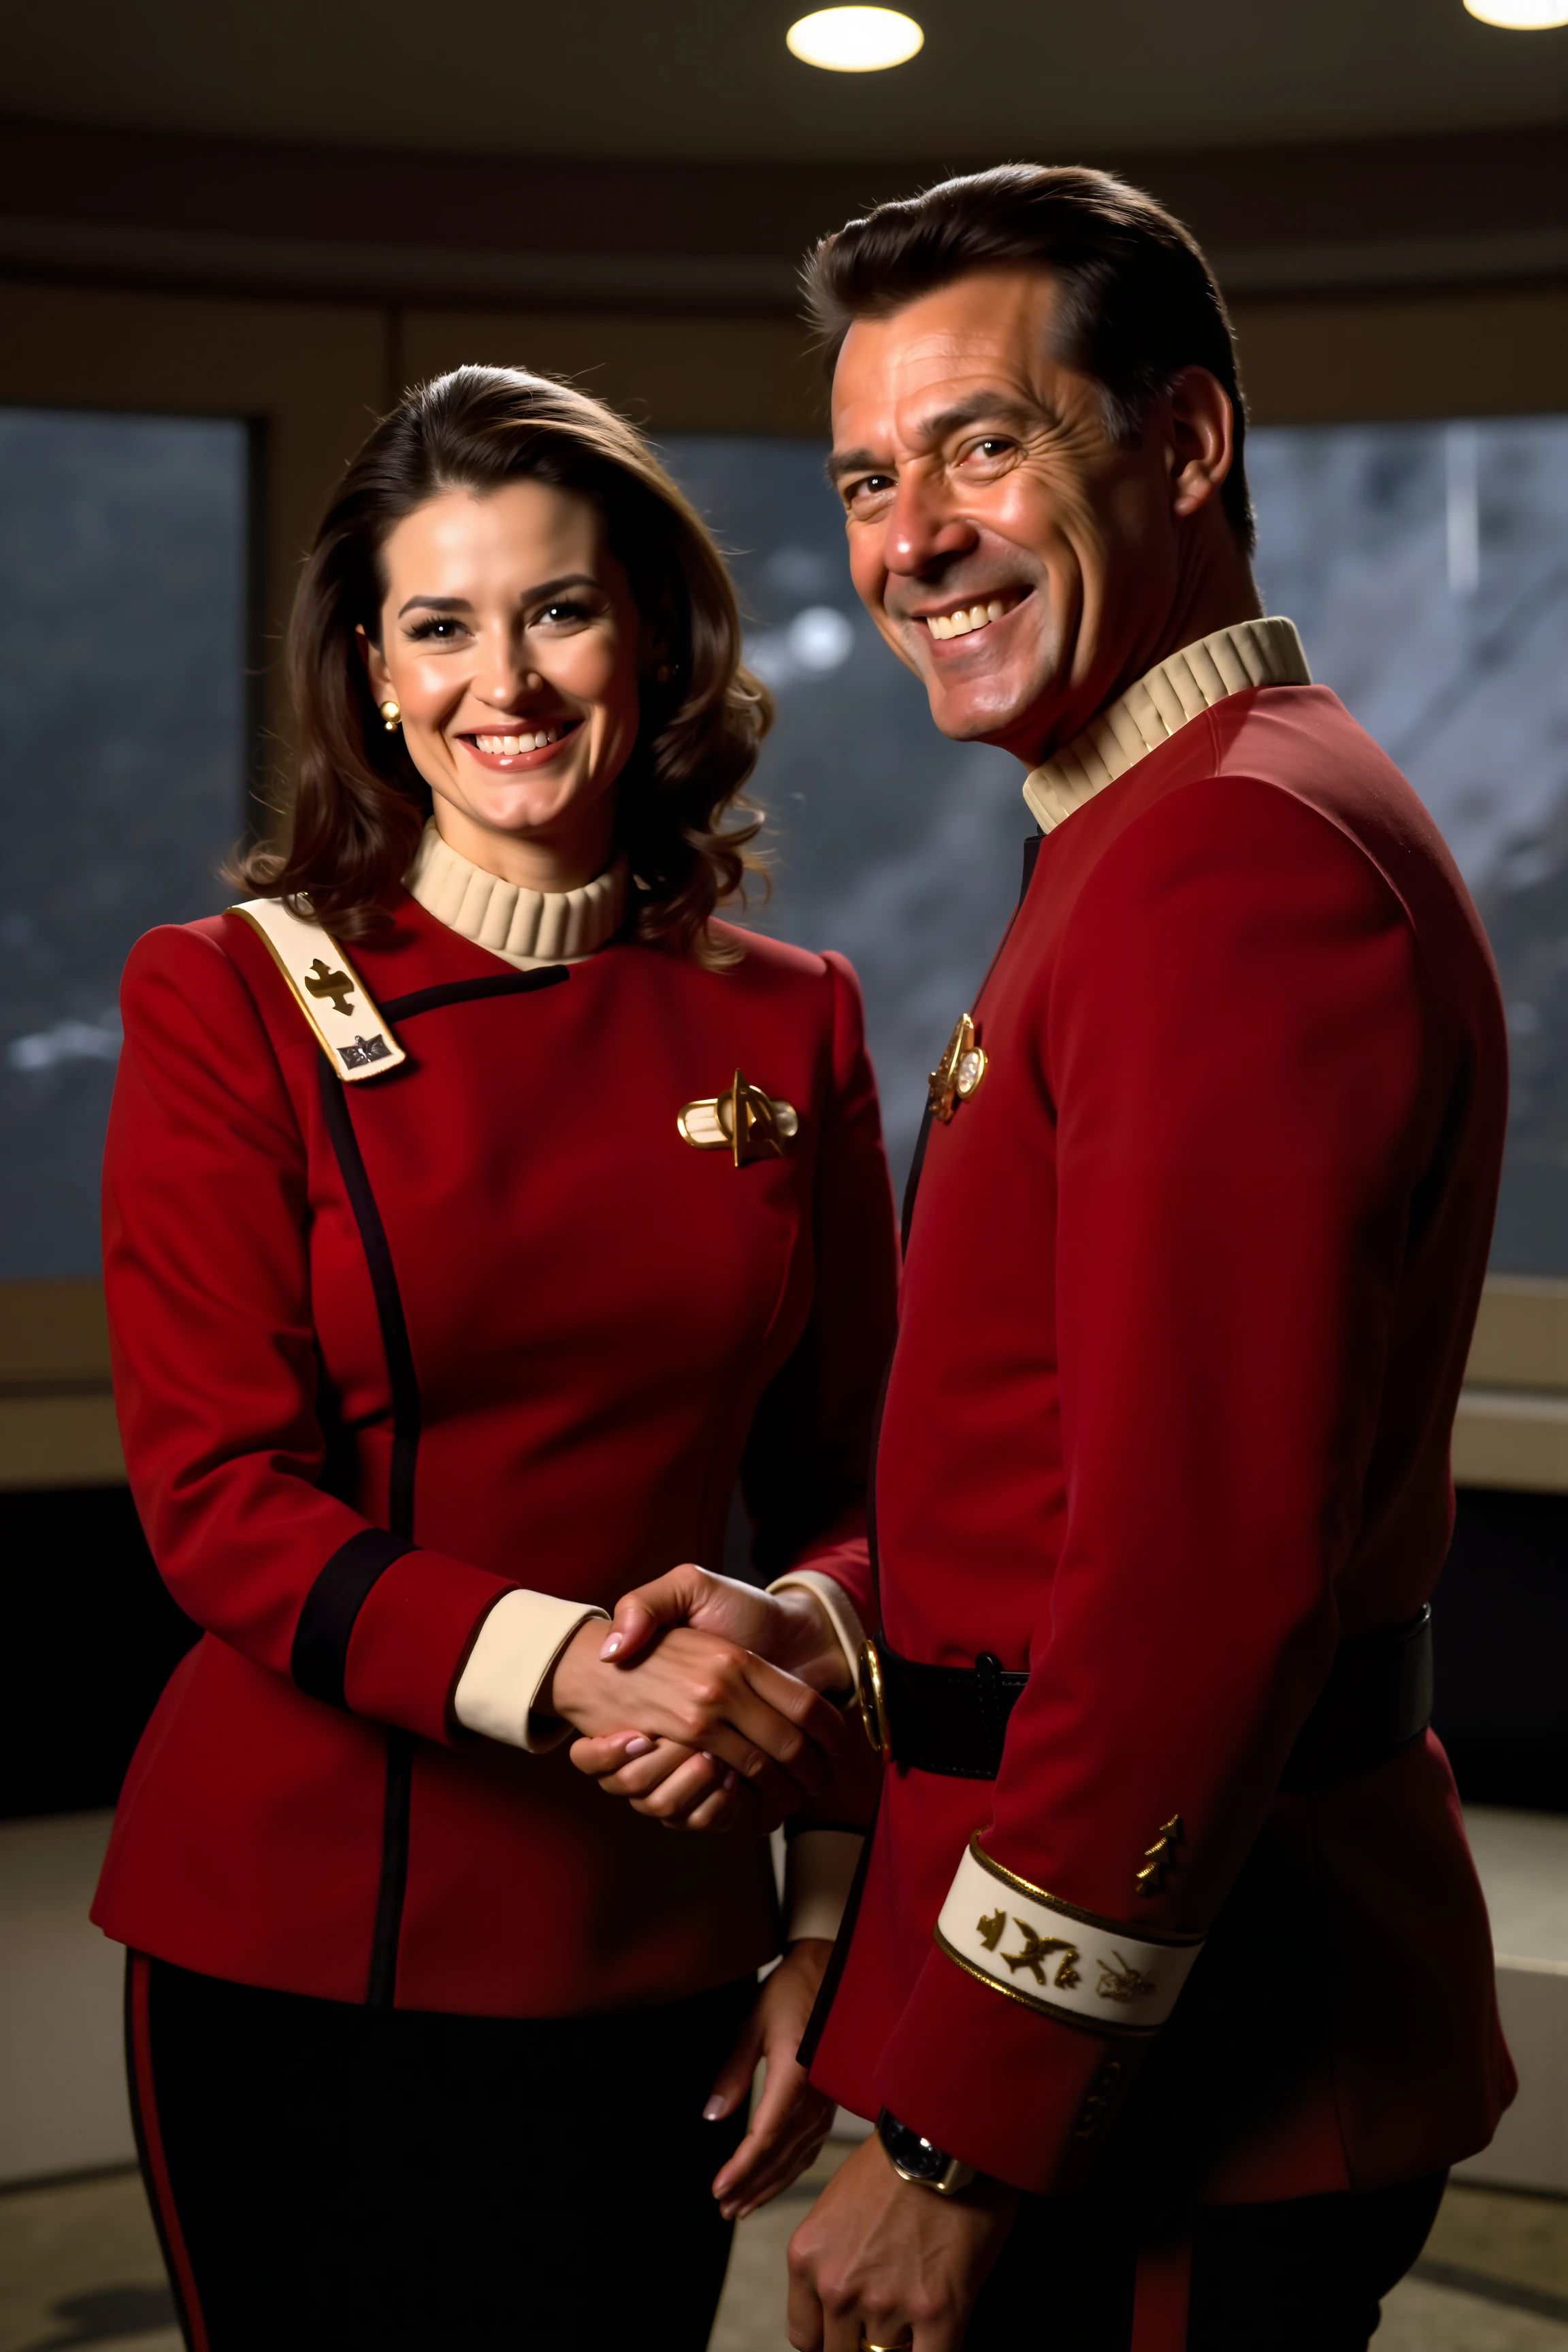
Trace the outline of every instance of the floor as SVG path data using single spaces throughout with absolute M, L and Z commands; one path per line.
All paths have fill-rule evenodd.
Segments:
M 157 2248 L 131 2154 L 120 2049 L 121 1957 L 84 1920 L 109 1817 L 86 1814 L 0 1824 L 0 2352 L 180 2352 Z M 1568 1819 L 1472 1811 L 1468 1820 L 1494 1923 L 1505 2020 L 1527 2086 L 1493 2147 L 1449 2192 L 1421 2264 L 1388 2302 L 1376 2352 L 1568 2352 L 1568 2193 L 1521 2193 L 1484 2178 L 1568 2189 Z M 740 2231 L 710 2352 L 784 2352 L 784 2247 L 815 2191 L 848 2144 L 834 2144 L 813 2177 Z
M 0 2192 L 0 2352 L 182 2352 L 140 2183 L 134 2173 L 116 2172 L 99 2179 Z M 1458 2186 L 1451 2188 L 1418 2270 L 1388 2301 L 1375 2352 L 1568 2352 L 1568 2200 Z M 783 2250 L 815 2191 L 847 2148 L 835 2142 L 805 2182 L 740 2229 L 710 2352 L 785 2352 Z

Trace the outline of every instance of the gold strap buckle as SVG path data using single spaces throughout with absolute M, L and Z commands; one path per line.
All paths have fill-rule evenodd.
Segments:
M 879 1654 L 874 1639 L 863 1640 L 858 1652 L 856 1696 L 860 1719 L 869 1745 L 885 1766 L 892 1756 L 890 1728 Z

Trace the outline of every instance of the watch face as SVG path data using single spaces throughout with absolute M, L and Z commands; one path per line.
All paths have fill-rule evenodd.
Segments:
M 948 2155 L 884 2110 L 879 2120 L 879 2133 L 889 2157 L 904 2171 L 921 2180 L 937 2182 L 945 2175 L 950 2162 Z

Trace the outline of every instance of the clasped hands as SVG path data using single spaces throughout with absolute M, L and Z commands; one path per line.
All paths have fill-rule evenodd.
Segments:
M 807 1591 L 768 1594 L 688 1565 L 621 1599 L 608 1629 L 600 1619 L 582 1626 L 566 1645 L 536 1704 L 576 1729 L 571 1760 L 604 1790 L 670 1829 L 766 1831 L 827 1785 L 847 1738 L 842 1717 L 820 1693 L 845 1681 L 843 1656 L 825 1613 Z M 815 2159 L 832 2121 L 833 2103 L 810 2084 L 795 2056 L 832 1948 L 824 1940 L 795 1942 L 765 1980 L 703 2109 L 713 2122 L 732 2115 L 749 2097 L 759 2061 L 766 2075 L 745 2136 L 711 2185 L 725 2220 L 742 2218 L 781 2192 Z
M 846 1661 L 825 1611 L 805 1589 L 769 1594 L 688 1564 L 622 1598 L 608 1630 L 597 1620 L 573 1636 L 540 1703 L 577 1728 L 571 1760 L 605 1790 L 672 1829 L 767 1828 L 826 1787 L 848 1736 L 841 1715 L 821 1694 L 845 1685 Z M 983 2180 L 952 2201 L 898 2179 L 875 2138 L 844 2163 L 791 2242 L 789 2340 L 803 2352 L 854 2352 L 864 2343 L 909 2346 L 910 2352 L 958 2352 L 974 2298 L 1011 2229 L 1018 2196 L 1001 2183 Z M 745 2139 L 712 2185 L 726 2218 L 742 2216 L 775 2196 L 816 2156 L 832 2117 L 832 2104 L 810 2084 L 794 2056 L 829 1953 L 826 1943 L 796 1943 L 768 1979 L 704 2111 L 717 2119 L 740 2105 L 760 2056 L 766 2059 L 766 2082 Z
M 843 1717 L 822 1694 L 846 1683 L 844 1656 L 824 1610 L 808 1591 L 793 1588 L 773 1595 L 688 1564 L 621 1598 L 609 1628 L 598 1620 L 581 1626 L 563 1652 L 537 1704 L 575 1728 L 570 1760 L 605 1791 L 670 1829 L 766 1831 L 826 1786 L 847 1738 Z

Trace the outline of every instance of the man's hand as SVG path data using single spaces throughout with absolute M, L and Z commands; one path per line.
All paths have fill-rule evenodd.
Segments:
M 722 1800 L 750 1789 L 774 1820 L 825 1787 L 847 1734 L 837 1711 L 801 1680 L 725 1638 L 678 1623 L 628 1665 L 603 1654 L 610 1645 L 598 1624 L 588 1622 L 567 1643 L 538 1702 L 541 1711 L 562 1717 L 593 1739 L 614 1733 L 624 1763 L 628 1720 L 638 1727 L 630 1743 L 668 1741 L 686 1752 L 678 1764 L 689 1776 L 699 1766 Z
M 842 1687 L 846 1673 L 844 1655 L 825 1611 L 808 1591 L 792 1588 L 774 1596 L 688 1563 L 622 1597 L 599 1655 L 626 1668 L 664 1630 L 683 1624 L 747 1649 L 819 1691 Z M 629 1800 L 634 1809 L 673 1829 L 764 1831 L 776 1823 L 785 1806 L 762 1803 L 763 1791 L 753 1784 L 749 1789 L 715 1749 L 705 1756 L 688 1743 L 647 1737 L 647 1726 L 628 1729 L 624 1708 L 613 1731 L 573 1743 L 570 1761 L 606 1794 Z
M 821 1691 L 846 1687 L 846 1661 L 826 1613 L 809 1591 L 792 1587 L 775 1595 L 687 1563 L 621 1597 L 602 1654 L 627 1663 L 663 1629 L 682 1623 L 742 1645 Z
M 730 2115 L 748 2096 L 758 2059 L 765 2061 L 764 2084 L 745 2138 L 714 2179 L 712 2189 L 726 2221 L 745 2218 L 784 2190 L 816 2159 L 831 2125 L 835 2103 L 811 2085 L 795 2058 L 833 1947 L 822 1939 L 796 1941 L 761 1987 L 759 1998 L 717 2080 L 703 2115 L 711 2121 Z
M 862 2336 L 878 2346 L 910 2345 L 915 2352 L 958 2352 L 975 2298 L 1004 2245 L 1018 2208 L 1019 2191 L 983 2178 L 959 2197 L 946 2198 L 899 2178 L 877 2137 L 857 2148 L 831 2180 L 789 2244 L 789 2340 L 795 2352 L 858 2352 Z

